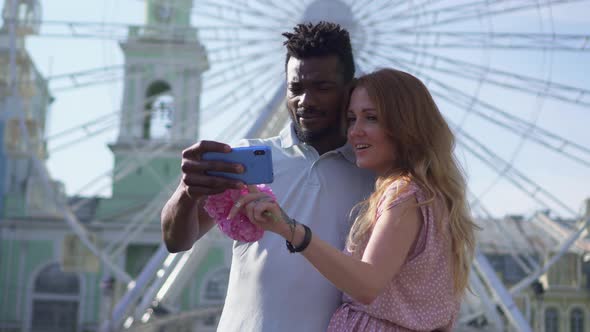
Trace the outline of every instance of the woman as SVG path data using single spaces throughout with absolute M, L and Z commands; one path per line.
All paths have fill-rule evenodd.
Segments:
M 474 230 L 476 226 L 470 218 L 465 197 L 465 182 L 459 167 L 453 156 L 454 137 L 425 86 L 418 79 L 407 73 L 391 69 L 383 69 L 359 78 L 353 91 L 347 115 L 349 120 L 348 139 L 355 151 L 357 166 L 377 172 L 376 189 L 366 201 L 359 203 L 359 211 L 348 237 L 344 253 L 314 236 L 308 227 L 291 219 L 269 197 L 253 188 L 251 193 L 239 199 L 250 220 L 264 229 L 279 234 L 287 240 L 291 252 L 300 252 L 323 275 L 344 293 L 342 306 L 334 313 L 328 331 L 382 331 L 433 330 L 450 331 L 457 317 L 461 298 L 468 285 L 468 277 L 474 249 Z M 236 207 L 229 215 L 238 213 Z

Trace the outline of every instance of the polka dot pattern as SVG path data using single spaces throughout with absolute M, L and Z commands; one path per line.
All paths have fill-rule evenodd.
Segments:
M 342 332 L 365 331 L 371 332 L 392 331 L 451 331 L 459 312 L 460 300 L 453 295 L 452 260 L 447 218 L 435 217 L 431 203 L 420 207 L 423 219 L 423 224 L 416 243 L 407 260 L 382 294 L 369 305 L 364 305 L 343 294 L 343 305 L 334 313 L 328 328 L 329 332 Z M 400 185 L 400 181 L 393 182 L 384 195 L 377 212 L 377 218 L 385 209 L 389 209 L 404 201 L 415 197 L 419 204 L 427 200 L 424 192 L 414 183 L 404 183 Z M 399 188 L 404 188 L 402 193 L 395 197 Z

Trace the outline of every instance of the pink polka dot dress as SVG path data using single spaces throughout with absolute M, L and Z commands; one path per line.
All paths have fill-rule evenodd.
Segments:
M 363 305 L 344 294 L 342 306 L 334 313 L 328 328 L 329 332 L 376 331 L 451 331 L 459 311 L 460 301 L 453 293 L 451 245 L 448 232 L 448 223 L 447 218 L 435 219 L 432 204 L 419 206 L 423 219 L 423 223 L 416 241 L 400 271 L 391 281 L 382 294 L 369 305 Z M 416 184 L 398 180 L 389 187 L 381 200 L 377 213 L 377 219 L 385 209 L 390 209 L 407 200 L 414 199 L 419 203 L 426 201 L 426 196 Z M 403 188 L 401 194 L 395 198 L 398 188 Z

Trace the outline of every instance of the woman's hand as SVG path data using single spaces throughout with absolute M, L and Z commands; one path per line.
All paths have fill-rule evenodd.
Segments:
M 251 222 L 260 227 L 266 231 L 270 231 L 276 233 L 285 237 L 285 235 L 289 230 L 287 223 L 284 219 L 283 213 L 279 205 L 275 202 L 273 198 L 266 194 L 261 192 L 254 186 L 248 186 L 249 194 L 240 197 L 234 204 L 228 215 L 229 219 L 233 218 L 237 213 L 243 210 L 244 212 Z

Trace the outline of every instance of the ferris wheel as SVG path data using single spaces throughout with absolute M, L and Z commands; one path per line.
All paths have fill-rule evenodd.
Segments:
M 284 67 L 280 33 L 300 22 L 325 20 L 338 22 L 350 31 L 358 73 L 365 73 L 381 67 L 394 67 L 414 74 L 425 82 L 457 136 L 457 155 L 467 169 L 472 210 L 484 228 L 479 240 L 486 242 L 486 228 L 491 236 L 508 240 L 501 243 L 504 253 L 511 255 L 525 274 L 505 292 L 501 287 L 494 288 L 493 272 L 481 256 L 476 261 L 477 272 L 471 284 L 482 293 L 486 287 L 496 291 L 488 297 L 510 302 L 510 294 L 515 295 L 533 283 L 579 236 L 588 223 L 579 208 L 585 196 L 579 197 L 576 207 L 564 200 L 580 178 L 589 178 L 590 148 L 585 127 L 570 132 L 572 125 L 557 120 L 563 116 L 573 121 L 579 117 L 588 119 L 587 111 L 590 106 L 587 85 L 574 76 L 575 69 L 564 64 L 565 59 L 580 57 L 588 51 L 588 37 L 565 30 L 563 18 L 554 18 L 566 1 L 514 1 L 508 2 L 440 1 L 315 1 L 282 2 L 274 1 L 219 2 L 197 1 L 193 10 L 202 42 L 210 49 L 222 51 L 210 55 L 211 73 L 204 73 L 205 83 L 222 75 L 234 75 L 224 78 L 223 91 L 233 91 L 230 110 L 225 104 L 216 111 L 238 114 L 225 132 L 239 137 L 250 134 L 257 124 L 270 121 L 265 110 L 279 108 L 275 96 L 284 96 Z M 523 234 L 504 220 L 491 218 L 498 206 L 511 203 L 499 197 L 513 195 L 509 200 L 518 200 L 521 212 L 532 214 L 534 210 L 550 210 L 553 214 L 577 221 L 575 231 L 524 249 L 517 236 L 544 238 L 541 234 Z M 481 300 L 473 305 L 480 310 L 464 310 L 462 323 L 467 323 L 470 317 L 484 311 L 490 321 L 498 321 L 494 307 Z M 510 313 L 510 303 L 499 301 L 512 324 L 521 330 L 524 326 L 518 313 Z M 547 257 L 557 246 L 557 255 L 543 266 L 533 257 Z M 574 172 L 568 181 L 556 175 L 555 168 Z M 579 2 L 577 6 L 590 8 L 589 2 Z M 477 285 L 480 277 L 486 285 Z
M 208 70 L 203 71 L 199 123 L 184 124 L 197 127 L 201 138 L 231 142 L 243 137 L 275 134 L 288 120 L 284 108 L 284 53 L 281 34 L 301 22 L 325 20 L 339 23 L 350 32 L 358 75 L 383 67 L 392 67 L 414 74 L 426 84 L 457 137 L 456 155 L 464 167 L 469 181 L 470 202 L 474 215 L 483 225 L 482 241 L 486 241 L 485 229 L 495 229 L 491 236 L 505 239 L 503 249 L 514 258 L 525 273 L 510 289 L 496 284 L 485 261 L 477 261 L 478 270 L 471 284 L 489 300 L 470 303 L 475 309 L 467 311 L 466 316 L 486 315 L 491 321 L 496 320 L 495 303 L 504 308 L 511 324 L 520 326 L 518 313 L 510 314 L 510 298 L 531 284 L 580 238 L 589 222 L 580 206 L 587 194 L 581 184 L 590 177 L 590 137 L 586 128 L 590 118 L 590 85 L 582 70 L 589 65 L 590 36 L 573 28 L 571 13 L 585 13 L 590 7 L 590 1 L 437 1 L 372 1 L 330 0 L 278 1 L 273 0 L 215 1 L 197 0 L 187 7 L 179 0 L 159 9 L 159 19 L 166 21 L 175 10 L 190 10 L 190 17 L 207 54 Z M 514 227 L 503 223 L 502 214 L 523 214 L 535 219 L 558 217 L 573 220 L 569 231 L 547 241 L 524 248 L 514 234 Z M 50 153 L 68 149 L 106 131 L 117 131 L 122 121 L 142 121 L 135 118 L 123 119 L 119 112 L 113 112 L 48 137 Z M 50 78 L 57 90 L 74 90 L 87 85 L 123 80 L 124 64 L 106 62 L 103 67 L 76 73 L 57 74 Z M 127 25 L 104 24 L 78 24 L 74 34 L 88 38 L 123 39 L 127 37 Z M 115 181 L 165 151 L 152 148 L 148 157 L 88 179 L 89 186 L 102 181 Z M 140 225 L 143 216 L 153 214 L 167 197 L 172 183 L 141 212 L 125 233 L 138 236 L 131 226 Z M 154 96 L 154 103 L 178 105 L 192 95 L 170 95 L 165 88 Z M 103 191 L 104 184 L 85 191 L 86 195 Z M 558 254 L 544 264 L 534 258 Z M 176 45 L 172 42 L 166 46 L 173 55 Z M 72 215 L 72 227 L 81 227 Z M 61 138 L 82 132 L 77 138 Z M 109 255 L 103 255 L 103 261 L 110 261 Z M 494 295 L 485 289 L 496 289 Z

